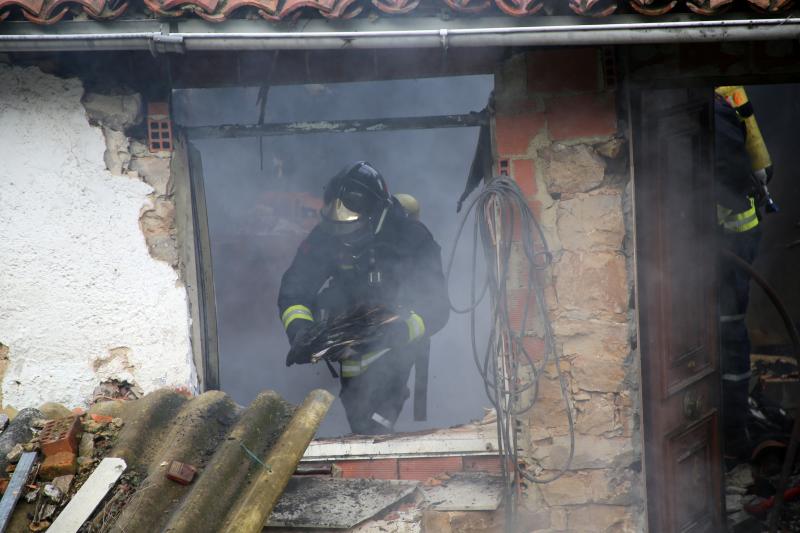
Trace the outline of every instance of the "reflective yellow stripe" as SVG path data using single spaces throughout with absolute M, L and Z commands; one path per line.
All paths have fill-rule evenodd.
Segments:
M 301 305 L 295 305 L 287 308 L 281 316 L 284 328 L 287 329 L 292 322 L 296 319 L 301 319 L 310 321 L 314 321 L 311 311 L 308 307 Z
M 750 208 L 744 212 L 735 213 L 730 209 L 717 205 L 718 222 L 726 230 L 733 232 L 745 232 L 756 227 L 759 223 L 754 199 L 750 197 Z
M 409 333 L 409 342 L 422 337 L 425 333 L 425 325 L 423 319 L 418 315 L 412 311 L 409 318 L 405 321 L 408 327 Z
M 389 347 L 378 351 L 371 352 L 359 357 L 358 356 L 342 361 L 341 374 L 344 377 L 354 377 L 359 375 L 365 371 L 369 365 L 385 354 L 390 351 Z

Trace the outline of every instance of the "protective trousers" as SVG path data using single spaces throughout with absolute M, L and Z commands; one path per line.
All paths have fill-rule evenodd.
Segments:
M 375 361 L 362 374 L 352 377 L 342 377 L 340 397 L 345 408 L 347 418 L 353 433 L 367 435 L 385 434 L 393 432 L 394 425 L 410 393 L 407 384 L 416 353 L 412 346 L 390 351 Z
M 746 445 L 749 389 L 749 383 L 751 375 L 750 364 L 751 345 L 745 320 L 749 301 L 749 288 L 750 276 L 730 260 L 722 258 L 719 273 L 719 315 L 723 400 L 723 423 L 727 449 L 736 453 L 737 447 Z M 750 264 L 755 260 L 761 235 L 760 226 L 744 232 L 724 232 L 721 237 L 723 248 L 729 250 Z

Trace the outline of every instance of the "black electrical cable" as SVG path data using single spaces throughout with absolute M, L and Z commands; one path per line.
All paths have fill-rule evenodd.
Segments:
M 745 271 L 763 290 L 780 315 L 793 345 L 795 359 L 800 366 L 800 336 L 794 323 L 785 306 L 775 290 L 767 282 L 751 265 L 729 250 L 721 250 L 723 257 L 731 261 L 738 267 Z M 776 533 L 784 501 L 783 496 L 797 453 L 800 442 L 800 417 L 795 416 L 789 443 L 780 476 L 775 496 L 775 503 L 769 517 L 769 533 Z
M 521 478 L 534 483 L 546 483 L 559 479 L 570 467 L 575 453 L 575 431 L 568 386 L 555 349 L 543 285 L 538 275 L 552 264 L 552 257 L 544 233 L 516 183 L 505 176 L 490 180 L 469 205 L 459 226 L 447 265 L 446 276 L 449 285 L 456 252 L 468 219 L 474 213 L 473 246 L 471 261 L 470 302 L 464 308 L 450 304 L 453 312 L 470 315 L 470 335 L 474 361 L 483 380 L 486 393 L 497 414 L 498 441 L 501 455 L 510 459 L 509 463 L 514 465 L 513 483 Z M 545 478 L 534 476 L 522 469 L 517 454 L 515 418 L 534 408 L 538 399 L 539 381 L 551 361 L 556 368 L 568 424 L 570 446 L 568 458 L 557 472 Z M 521 244 L 527 268 L 524 307 L 518 332 L 512 324 L 507 287 L 515 242 Z M 537 365 L 523 344 L 533 296 L 544 335 L 544 355 L 541 362 Z M 481 356 L 476 337 L 476 311 L 488 292 L 490 298 L 492 324 L 485 352 Z M 485 278 L 478 291 L 478 250 L 483 252 Z M 526 379 L 519 375 L 520 361 L 529 368 L 531 376 Z M 512 494 L 511 479 L 506 470 L 508 466 L 503 460 L 508 495 Z

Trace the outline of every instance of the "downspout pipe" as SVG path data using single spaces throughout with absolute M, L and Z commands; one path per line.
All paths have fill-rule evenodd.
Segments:
M 800 35 L 800 19 L 779 19 L 696 20 L 680 21 L 616 23 L 470 28 L 450 28 L 415 30 L 282 32 L 273 31 L 255 32 L 179 32 L 81 33 L 61 34 L 49 33 L 0 35 L 0 52 L 18 51 L 136 50 L 141 49 L 157 52 L 205 50 L 235 50 L 429 48 L 506 46 L 622 45 L 670 43 L 777 40 L 797 39 Z

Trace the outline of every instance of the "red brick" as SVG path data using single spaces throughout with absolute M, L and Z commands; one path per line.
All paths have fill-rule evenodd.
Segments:
M 516 114 L 497 114 L 495 122 L 496 143 L 498 154 L 502 157 L 514 155 L 524 155 L 528 150 L 529 142 L 545 127 L 545 117 L 543 113 L 528 111 L 524 111 Z
M 78 447 L 78 441 L 77 436 L 81 428 L 80 418 L 76 416 L 72 416 L 48 421 L 43 428 L 40 434 L 41 449 L 45 457 L 64 452 L 77 453 Z
M 77 454 L 69 452 L 61 452 L 46 457 L 42 463 L 39 471 L 39 475 L 42 479 L 51 480 L 56 477 L 64 475 L 74 475 L 77 470 Z
M 522 318 L 525 313 L 526 297 L 528 302 L 526 332 L 536 328 L 539 314 L 534 292 L 528 293 L 527 289 L 507 289 L 507 295 L 508 309 L 510 324 L 514 331 L 519 333 L 522 322 Z
M 169 465 L 166 473 L 166 477 L 171 480 L 183 485 L 189 485 L 192 481 L 197 472 L 196 468 L 191 465 L 177 461 L 172 461 Z
M 105 415 L 97 414 L 91 414 L 90 417 L 93 421 L 98 423 L 101 424 L 107 424 L 112 422 L 113 418 L 113 417 Z
M 388 458 L 386 459 L 362 460 L 356 460 L 340 461 L 335 464 L 341 469 L 343 478 L 359 478 L 382 479 L 398 479 L 398 459 Z
M 541 215 L 543 207 L 541 201 L 537 200 L 528 200 L 528 205 L 533 214 L 534 218 L 541 221 Z M 534 231 L 534 237 L 538 236 Z M 537 241 L 537 247 L 539 242 Z
M 467 471 L 473 471 L 486 472 L 494 474 L 498 474 L 502 473 L 502 468 L 500 456 L 468 456 L 463 458 L 464 470 Z
M 601 94 L 584 94 L 556 97 L 551 99 L 547 105 L 547 117 L 550 136 L 553 140 L 561 140 L 591 137 L 605 137 L 613 135 L 616 131 L 616 107 L 613 93 L 603 93 Z
M 11 479 L 7 478 L 0 478 L 0 494 L 5 493 L 6 490 Z
M 529 92 L 589 91 L 595 91 L 599 89 L 600 72 L 600 62 L 597 48 L 564 48 L 560 49 L 539 50 L 528 53 L 526 57 L 527 73 L 527 88 Z
M 539 363 L 543 358 L 545 350 L 545 344 L 543 338 L 532 336 L 525 336 L 522 340 L 523 346 L 528 356 L 535 362 Z M 520 357 L 524 358 L 525 354 L 520 354 Z
M 399 479 L 410 480 L 426 480 L 439 475 L 446 473 L 458 472 L 463 470 L 462 456 L 449 456 L 447 457 L 435 457 L 413 458 L 400 459 L 399 464 Z
M 512 177 L 516 181 L 525 197 L 531 197 L 536 195 L 537 191 L 537 187 L 534 161 L 527 159 L 518 159 L 512 161 L 511 166 Z

